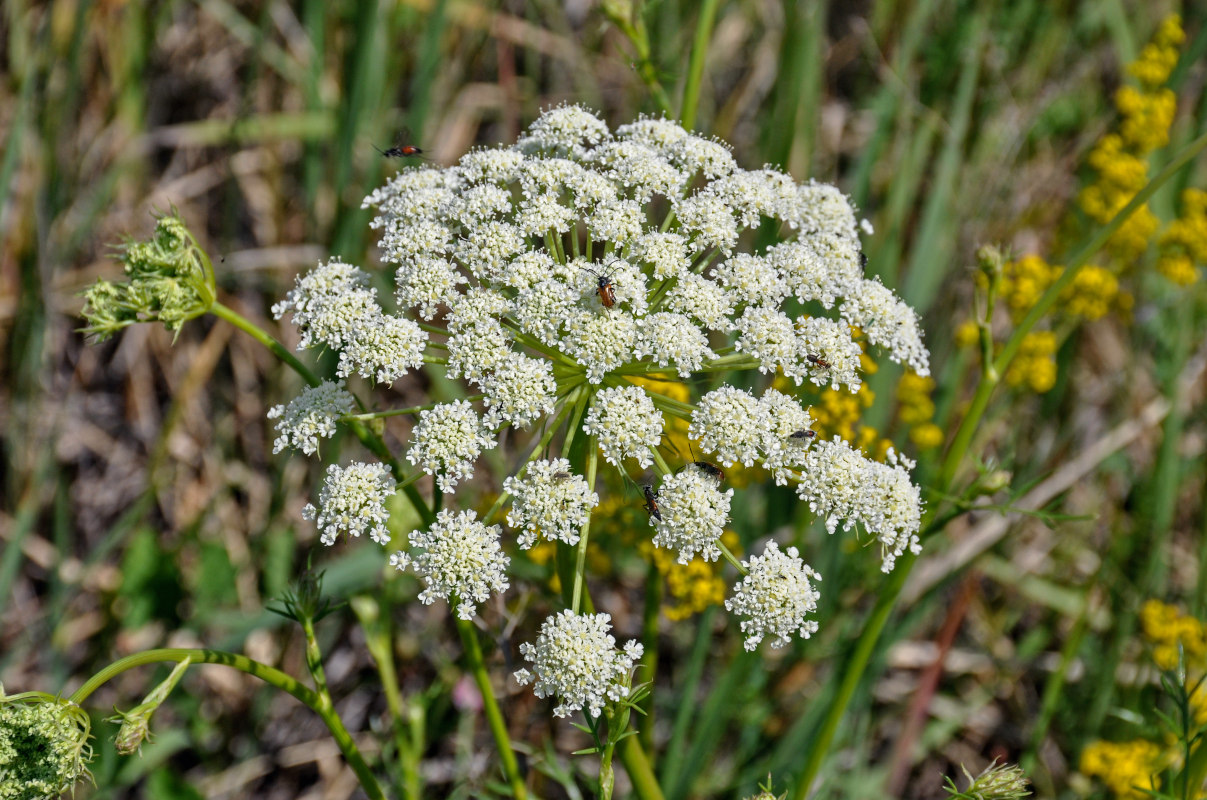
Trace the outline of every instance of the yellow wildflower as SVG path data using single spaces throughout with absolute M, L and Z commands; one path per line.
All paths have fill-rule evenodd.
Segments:
M 1015 261 L 1006 263 L 1003 273 L 1001 285 L 1001 295 L 1008 308 L 1012 320 L 1017 322 L 1022 319 L 1059 275 L 1061 269 L 1050 265 L 1039 255 L 1027 255 Z
M 1207 658 L 1207 640 L 1202 623 L 1191 616 L 1182 614 L 1176 607 L 1151 598 L 1141 608 L 1140 619 L 1143 636 L 1152 644 L 1152 655 L 1154 663 L 1161 669 L 1175 669 L 1178 664 L 1178 649 L 1180 644 L 1186 662 L 1193 666 L 1203 665 Z
M 1164 89 L 1142 92 L 1130 86 L 1124 86 L 1117 91 L 1115 99 L 1116 106 L 1123 118 L 1120 127 L 1121 138 L 1141 154 L 1148 153 L 1167 144 L 1169 140 L 1169 132 L 1176 110 L 1176 97 L 1170 89 Z
M 1160 788 L 1160 749 L 1156 744 L 1143 740 L 1116 743 L 1103 741 L 1095 741 L 1086 746 L 1081 754 L 1080 771 L 1085 775 L 1098 777 L 1119 800 L 1145 800 L 1149 795 L 1143 790 Z
M 1050 331 L 1033 331 L 1024 338 L 1017 355 L 1007 372 L 1005 377 L 1008 385 L 1015 387 L 1024 385 L 1033 391 L 1041 394 L 1048 391 L 1054 386 L 1057 374 L 1054 356 L 1057 348 L 1056 334 Z
M 1138 80 L 1144 88 L 1156 88 L 1165 83 L 1177 63 L 1179 56 L 1179 45 L 1186 39 L 1179 15 L 1173 14 L 1163 20 L 1152 40 L 1143 48 L 1138 58 L 1128 68 L 1129 73 Z
M 1070 314 L 1084 317 L 1089 320 L 1099 319 L 1108 313 L 1112 306 L 1119 289 L 1118 280 L 1112 272 L 1104 268 L 1093 265 L 1085 265 L 1075 276 L 1072 283 L 1061 295 L 1064 310 Z
M 918 450 L 922 451 L 931 449 L 942 445 L 945 439 L 943 432 L 936 424 L 928 422 L 910 429 L 910 438 Z
M 977 345 L 979 341 L 979 327 L 975 320 L 969 319 L 961 323 L 957 328 L 955 334 L 955 342 L 957 347 L 964 348 L 972 347 Z

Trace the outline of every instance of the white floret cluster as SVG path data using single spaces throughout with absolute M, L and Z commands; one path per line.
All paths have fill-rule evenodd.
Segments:
M 273 313 L 292 316 L 300 347 L 335 350 L 340 379 L 389 384 L 423 364 L 472 386 L 476 396 L 415 408 L 405 459 L 447 493 L 473 478 L 479 457 L 516 429 L 541 442 L 516 474 L 503 480 L 503 493 L 487 518 L 444 512 L 391 561 L 422 576 L 425 602 L 456 597 L 463 619 L 507 583 L 496 515 L 503 514 L 519 548 L 555 541 L 575 546 L 600 499 L 565 458 L 537 458 L 552 446 L 573 454 L 570 437 L 591 436 L 604 460 L 623 472 L 634 465 L 659 472 L 645 496 L 655 545 L 675 550 L 681 562 L 719 559 L 733 495 L 720 469 L 665 446 L 666 417 L 687 422 L 694 449 L 725 466 L 764 467 L 779 485 L 791 485 L 831 532 L 856 528 L 880 540 L 886 572 L 905 551 L 917 552 L 922 503 L 907 460 L 891 450 L 886 464 L 873 461 L 841 440 L 816 441 L 809 410 L 793 395 L 765 387 L 780 374 L 805 390 L 859 391 L 867 346 L 925 376 L 929 360 L 916 313 L 879 280 L 864 277 L 860 226 L 848 199 L 832 185 L 798 182 L 776 168 L 739 169 L 728 147 L 664 119 L 643 118 L 614 130 L 579 105 L 546 110 L 514 146 L 470 151 L 452 166 L 405 168 L 366 198 L 393 281 L 393 310 L 383 310 L 371 275 L 336 258 L 303 275 Z M 559 697 L 558 715 L 582 708 L 595 715 L 626 686 L 635 650 L 616 651 L 607 616 L 561 613 L 546 620 L 535 645 L 523 645 L 535 672 L 516 673 L 539 694 Z M 742 563 L 746 573 L 727 606 L 740 617 L 748 649 L 771 635 L 775 647 L 816 630 L 817 575 L 791 546 L 783 553 L 773 541 L 763 555 Z M 399 485 L 413 494 L 415 473 L 397 485 L 386 466 L 354 466 L 329 474 L 318 508 L 308 507 L 328 543 L 344 532 L 385 540 L 385 494 Z M 269 414 L 278 421 L 276 448 L 293 447 L 311 455 L 357 404 L 346 384 L 323 383 Z M 650 374 L 714 387 L 689 403 L 634 381 Z M 753 253 L 751 232 L 771 220 L 787 240 Z M 742 370 L 749 378 L 728 386 L 709 379 Z
M 567 609 L 544 620 L 535 643 L 520 644 L 521 655 L 532 664 L 532 670 L 520 669 L 513 674 L 521 685 L 533 684 L 536 696 L 540 698 L 556 696 L 559 702 L 554 711 L 555 716 L 564 717 L 582 708 L 593 717 L 599 716 L 605 703 L 628 697 L 631 671 L 644 653 L 642 644 L 630 640 L 623 649 L 617 650 L 614 637 L 610 634 L 611 618 L 607 613 L 576 614 Z

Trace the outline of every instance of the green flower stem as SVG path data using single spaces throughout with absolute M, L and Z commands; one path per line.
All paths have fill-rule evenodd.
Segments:
M 448 337 L 448 331 L 444 328 L 424 322 L 416 322 L 422 330 L 428 333 L 443 335 Z
M 661 477 L 672 474 L 673 470 L 668 465 L 661 453 L 657 448 L 652 448 L 650 451 L 659 475 Z
M 616 745 L 615 741 L 608 741 L 605 745 L 601 756 L 597 795 L 600 800 L 611 800 L 614 784 L 614 772 L 612 766 L 613 755 Z
M 561 458 L 569 458 L 570 452 L 577 434 L 580 429 L 581 422 L 594 393 L 588 386 L 584 385 L 581 390 L 573 407 L 563 444 Z
M 251 336 L 296 372 L 312 387 L 319 386 L 322 380 L 283 345 L 261 328 L 229 307 L 216 301 L 210 306 L 210 312 Z
M 330 705 L 330 697 L 325 703 L 322 696 L 288 674 L 239 654 L 207 649 L 166 648 L 145 651 L 120 659 L 94 675 L 70 696 L 70 700 L 77 704 L 81 703 L 102 685 L 123 672 L 135 667 L 162 662 L 179 662 L 189 657 L 195 664 L 216 664 L 230 667 L 258 678 L 291 695 L 310 708 L 323 720 L 367 795 L 374 800 L 385 800 L 385 795 L 341 720 Z
M 633 735 L 622 740 L 619 745 L 620 757 L 632 784 L 633 792 L 639 800 L 664 800 L 664 796 L 661 790 L 648 758 L 638 738 Z
M 422 357 L 422 363 L 426 364 L 447 365 L 448 359 L 444 357 L 440 357 L 424 355 Z
M 727 547 L 719 538 L 716 543 L 722 555 L 741 575 L 746 576 L 750 572 L 742 565 L 740 561 Z
M 1207 133 L 1193 141 L 1174 158 L 1070 260 L 1061 274 L 1035 303 L 1004 345 L 991 367 L 997 376 L 1004 375 L 1020 348 L 1025 337 L 1056 302 L 1062 293 L 1073 281 L 1080 270 L 1106 243 L 1113 234 L 1162 186 L 1207 146 Z M 940 486 L 950 489 L 993 392 L 1000 381 L 982 379 L 966 414 L 960 424 L 943 464 L 940 476 Z
M 411 414 L 417 414 L 423 411 L 432 409 L 442 403 L 435 402 L 415 407 L 357 414 L 351 414 L 341 417 L 341 421 L 352 422 L 366 422 L 378 419 Z M 466 402 L 475 402 L 484 398 L 484 393 L 465 397 Z
M 222 303 L 215 301 L 209 309 L 214 315 L 228 322 L 252 337 L 295 371 L 312 387 L 320 385 L 321 379 L 278 341 L 257 325 Z M 381 438 L 359 421 L 353 421 L 349 426 L 363 445 L 389 466 L 395 478 L 404 488 L 409 500 L 418 512 L 425 525 L 429 525 L 435 520 L 435 516 L 418 491 L 408 482 L 405 473 Z
M 696 117 L 704 67 L 708 53 L 711 35 L 719 3 L 718 0 L 704 0 L 699 5 L 698 17 L 684 92 L 680 121 L 684 129 L 691 130 L 694 126 Z
M 485 666 L 477 631 L 472 622 L 458 618 L 456 624 L 464 645 L 470 668 L 480 692 L 487 722 L 495 741 L 506 777 L 511 789 L 513 797 L 522 800 L 527 797 L 527 792 L 510 739 Z
M 822 763 L 829 756 L 829 749 L 845 710 L 860 683 L 880 635 L 887 622 L 916 557 L 908 552 L 897 563 L 896 567 L 878 597 L 876 603 L 849 659 L 842 669 L 842 681 L 827 712 L 821 727 L 811 743 L 806 761 L 789 797 L 793 800 L 804 800 L 808 795 Z
M 587 515 L 580 532 L 580 538 L 577 549 L 574 582 L 572 598 L 572 610 L 575 615 L 579 614 L 582 604 L 583 587 L 585 578 L 586 560 L 591 520 L 591 515 Z M 594 491 L 597 476 L 598 456 L 598 444 L 594 435 L 588 438 L 587 451 L 586 480 L 590 490 Z
M 638 73 L 649 89 L 660 110 L 667 116 L 675 116 L 669 96 L 658 79 L 655 68 L 650 58 L 651 52 L 648 35 L 639 11 L 634 15 L 634 4 L 603 2 L 602 8 L 606 16 L 630 41 L 636 52 L 635 66 Z
M 760 364 L 759 360 L 746 353 L 737 352 L 705 362 L 701 371 L 718 371 L 743 370 L 757 368 Z
M 656 677 L 658 664 L 658 647 L 659 619 L 662 595 L 662 577 L 651 558 L 647 566 L 646 588 L 643 607 L 642 628 L 641 640 L 643 645 L 640 675 L 643 682 L 653 683 Z M 647 751 L 652 751 L 655 745 L 653 737 L 654 727 L 654 712 L 653 693 L 651 692 L 642 703 L 641 708 L 644 713 L 639 735 L 642 745 Z

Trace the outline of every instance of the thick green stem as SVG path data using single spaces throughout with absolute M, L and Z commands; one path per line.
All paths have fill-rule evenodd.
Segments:
M 485 666 L 476 628 L 471 621 L 464 620 L 457 618 L 456 624 L 464 645 L 470 668 L 483 700 L 483 708 L 487 722 L 495 741 L 507 780 L 511 788 L 513 797 L 522 800 L 527 797 L 527 792 L 502 714 L 498 704 Z
M 690 130 L 694 128 L 704 67 L 708 53 L 708 48 L 719 2 L 715 0 L 704 0 L 700 4 L 687 77 L 684 89 L 682 109 L 680 120 L 683 128 Z
M 629 777 L 634 793 L 639 800 L 664 800 L 664 796 L 646 755 L 637 737 L 631 736 L 622 740 L 619 745 L 621 760 Z
M 600 770 L 598 784 L 598 797 L 602 800 L 611 800 L 614 784 L 614 773 L 612 765 L 613 755 L 615 748 L 615 742 L 608 741 L 601 755 Z
M 205 649 L 165 648 L 141 652 L 118 660 L 93 676 L 71 695 L 71 701 L 79 705 L 100 686 L 123 672 L 135 667 L 162 662 L 179 662 L 189 657 L 195 664 L 216 664 L 230 667 L 256 677 L 293 696 L 318 714 L 327 726 L 349 765 L 353 770 L 366 794 L 374 800 L 385 800 L 385 796 L 351 736 L 334 710 L 319 694 L 288 674 L 239 654 Z

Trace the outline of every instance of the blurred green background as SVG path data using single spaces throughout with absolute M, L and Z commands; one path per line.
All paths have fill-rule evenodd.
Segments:
M 590 0 L 346 2 L 5 2 L 0 27 L 0 677 L 8 691 L 70 689 L 119 655 L 162 645 L 232 648 L 303 674 L 300 637 L 265 609 L 304 565 L 315 535 L 298 514 L 315 486 L 318 466 L 272 454 L 267 409 L 293 395 L 298 383 L 248 338 L 208 318 L 187 325 L 177 341 L 157 326 L 137 326 L 96 348 L 77 335 L 80 290 L 99 277 L 117 277 L 112 244 L 151 232 L 153 210 L 177 209 L 213 256 L 225 302 L 290 341 L 267 312 L 300 271 L 333 254 L 371 268 L 374 242 L 360 199 L 397 167 L 378 155 L 405 127 L 435 163 L 451 163 L 471 146 L 510 141 L 544 107 L 570 101 L 593 107 L 614 126 L 656 109 L 631 44 Z M 1201 618 L 1207 606 L 1203 333 L 1207 316 L 1201 282 L 1179 290 L 1143 271 L 1151 252 L 1128 277 L 1132 308 L 1062 333 L 1051 391 L 1001 390 L 972 452 L 1013 474 L 1008 503 L 1025 495 L 1055 516 L 1004 515 L 990 508 L 958 518 L 928 546 L 821 771 L 820 797 L 934 796 L 944 775 L 1001 757 L 1028 765 L 1042 797 L 1107 795 L 1077 767 L 1087 743 L 1151 736 L 1156 693 L 1138 611 L 1154 598 Z M 1207 128 L 1204 5 L 1161 2 L 1014 0 L 802 3 L 720 1 L 707 41 L 697 129 L 730 141 L 741 166 L 782 165 L 795 176 L 838 183 L 876 229 L 867 239 L 868 268 L 920 310 L 932 351 L 937 425 L 947 432 L 969 395 L 976 357 L 955 345 L 956 327 L 971 316 L 976 247 L 992 241 L 1057 262 L 1080 242 L 1075 196 L 1088 179 L 1085 154 L 1118 121 L 1112 95 L 1164 16 L 1180 11 L 1187 37 L 1169 84 L 1179 100 L 1169 145 L 1150 156 L 1154 167 Z M 770 772 L 791 779 L 883 577 L 824 540 L 810 557 L 826 577 L 821 635 L 788 651 L 747 657 L 731 635 L 706 636 L 723 613 L 665 625 L 655 740 L 667 797 L 744 797 Z M 77 797 L 350 797 L 355 787 L 318 720 L 244 677 L 195 669 L 154 724 L 159 736 L 140 758 L 118 759 L 98 723 L 96 787 L 79 786 Z M 432 797 L 486 794 L 486 735 L 473 707 L 457 700 L 460 649 L 444 610 L 381 596 L 396 612 L 400 683 L 428 720 L 424 773 Z M 380 688 L 353 613 L 323 623 L 329 678 L 348 728 L 365 736 L 383 724 Z M 651 36 L 650 68 L 677 106 L 701 3 L 657 0 L 639 8 Z M 567 735 L 509 681 L 501 691 L 532 762 L 571 771 L 575 760 L 540 748 Z M 321 553 L 336 598 L 380 583 L 380 553 L 362 542 Z M 869 421 L 912 451 L 896 418 L 895 372 L 880 370 Z M 128 673 L 94 698 L 97 708 L 137 703 L 153 675 Z M 1175 217 L 1181 188 L 1205 185 L 1201 158 L 1152 200 L 1159 218 Z M 775 530 L 805 524 L 754 488 L 750 520 Z M 381 394 L 398 405 L 429 390 L 420 377 Z M 542 797 L 574 796 L 574 780 L 547 776 Z M 502 687 L 505 668 L 503 648 L 489 655 Z M 937 452 L 920 454 L 924 486 Z

